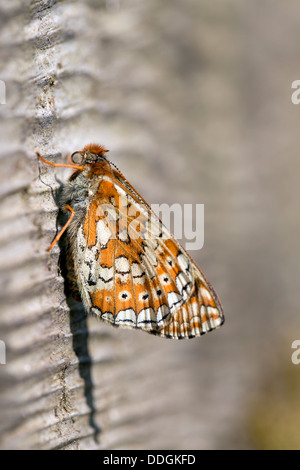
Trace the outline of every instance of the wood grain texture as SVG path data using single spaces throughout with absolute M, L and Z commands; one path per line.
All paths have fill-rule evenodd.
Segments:
M 6 105 L 0 105 L 1 200 L 0 205 L 0 338 L 7 346 L 7 364 L 0 367 L 0 444 L 2 449 L 182 449 L 250 446 L 242 424 L 249 391 L 257 387 L 268 357 L 267 347 L 281 331 L 282 308 L 291 322 L 296 321 L 297 287 L 284 273 L 298 271 L 287 240 L 294 240 L 293 203 L 289 212 L 284 212 L 287 189 L 278 189 L 286 163 L 277 158 L 275 168 L 276 141 L 283 153 L 286 142 L 292 141 L 295 149 L 300 146 L 294 111 L 289 108 L 289 80 L 297 79 L 293 65 L 299 53 L 289 34 L 299 35 L 294 21 L 296 6 L 287 8 L 278 1 L 247 4 L 236 0 L 197 1 L 83 0 L 76 1 L 44 0 L 0 1 L 0 38 L 1 78 L 6 84 Z M 64 297 L 64 280 L 58 269 L 59 247 L 48 254 L 46 249 L 56 233 L 57 213 L 55 190 L 68 176 L 69 170 L 50 168 L 36 161 L 35 150 L 53 161 L 61 162 L 66 152 L 74 152 L 93 140 L 111 149 L 110 157 L 149 203 L 205 203 L 205 248 L 199 253 L 192 253 L 220 294 L 228 320 L 222 329 L 198 340 L 171 342 L 136 332 L 116 330 L 86 316 L 81 306 Z M 282 33 L 280 45 L 262 20 L 257 22 L 257 8 L 262 8 L 270 24 L 277 25 Z M 289 238 L 284 238 L 285 231 L 269 216 L 277 213 L 276 199 L 283 212 Z M 282 111 L 284 119 L 273 120 L 273 101 Z M 300 166 L 294 152 L 287 157 L 293 168 Z M 284 65 L 274 80 L 278 58 L 275 49 Z M 300 195 L 295 184 L 293 202 Z M 273 293 L 282 288 L 280 299 Z

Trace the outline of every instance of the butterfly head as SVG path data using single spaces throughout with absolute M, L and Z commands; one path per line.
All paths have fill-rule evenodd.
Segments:
M 86 146 L 80 151 L 77 151 L 72 154 L 71 157 L 72 162 L 77 165 L 86 165 L 103 162 L 103 161 L 107 161 L 105 154 L 109 151 L 102 146 L 95 144 L 90 144 Z

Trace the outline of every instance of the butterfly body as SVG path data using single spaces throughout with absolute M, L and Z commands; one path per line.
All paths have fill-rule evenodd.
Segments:
M 91 144 L 72 156 L 73 165 L 66 165 L 76 169 L 63 188 L 59 203 L 62 210 L 66 212 L 71 211 L 72 215 L 66 226 L 67 267 L 69 283 L 74 297 L 82 300 L 87 311 L 116 326 L 140 329 L 160 336 L 178 339 L 199 336 L 220 326 L 224 319 L 221 305 L 213 289 L 195 263 L 152 212 L 150 207 L 124 177 L 115 166 L 106 159 L 104 147 Z

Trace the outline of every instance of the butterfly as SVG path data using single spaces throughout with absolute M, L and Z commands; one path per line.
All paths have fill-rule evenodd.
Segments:
M 88 313 L 94 314 L 106 323 L 127 328 L 136 328 L 162 337 L 179 339 L 197 337 L 221 326 L 224 322 L 222 306 L 213 288 L 194 261 L 153 212 L 148 204 L 125 178 L 115 165 L 106 158 L 107 149 L 100 145 L 90 144 L 68 157 L 68 164 L 57 164 L 47 161 L 37 152 L 38 157 L 45 163 L 57 167 L 69 167 L 75 170 L 63 187 L 59 201 L 59 206 L 63 212 L 69 214 L 69 218 L 48 249 L 49 251 L 65 233 L 67 274 L 69 286 L 74 299 L 82 301 Z

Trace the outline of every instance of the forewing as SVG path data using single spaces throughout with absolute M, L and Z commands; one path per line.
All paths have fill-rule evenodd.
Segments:
M 224 322 L 224 316 L 222 307 L 217 295 L 211 285 L 207 280 L 202 272 L 188 254 L 173 237 L 152 212 L 150 207 L 123 176 L 118 172 L 116 176 L 123 188 L 125 187 L 128 192 L 135 201 L 140 202 L 151 217 L 151 228 L 149 218 L 145 224 L 150 233 L 145 232 L 149 240 L 159 245 L 158 251 L 161 251 L 162 257 L 167 263 L 173 263 L 176 259 L 176 266 L 180 266 L 180 271 L 172 274 L 176 278 L 176 283 L 181 294 L 187 289 L 187 294 L 183 303 L 178 305 L 164 326 L 151 332 L 161 336 L 179 339 L 200 336 L 221 326 Z

